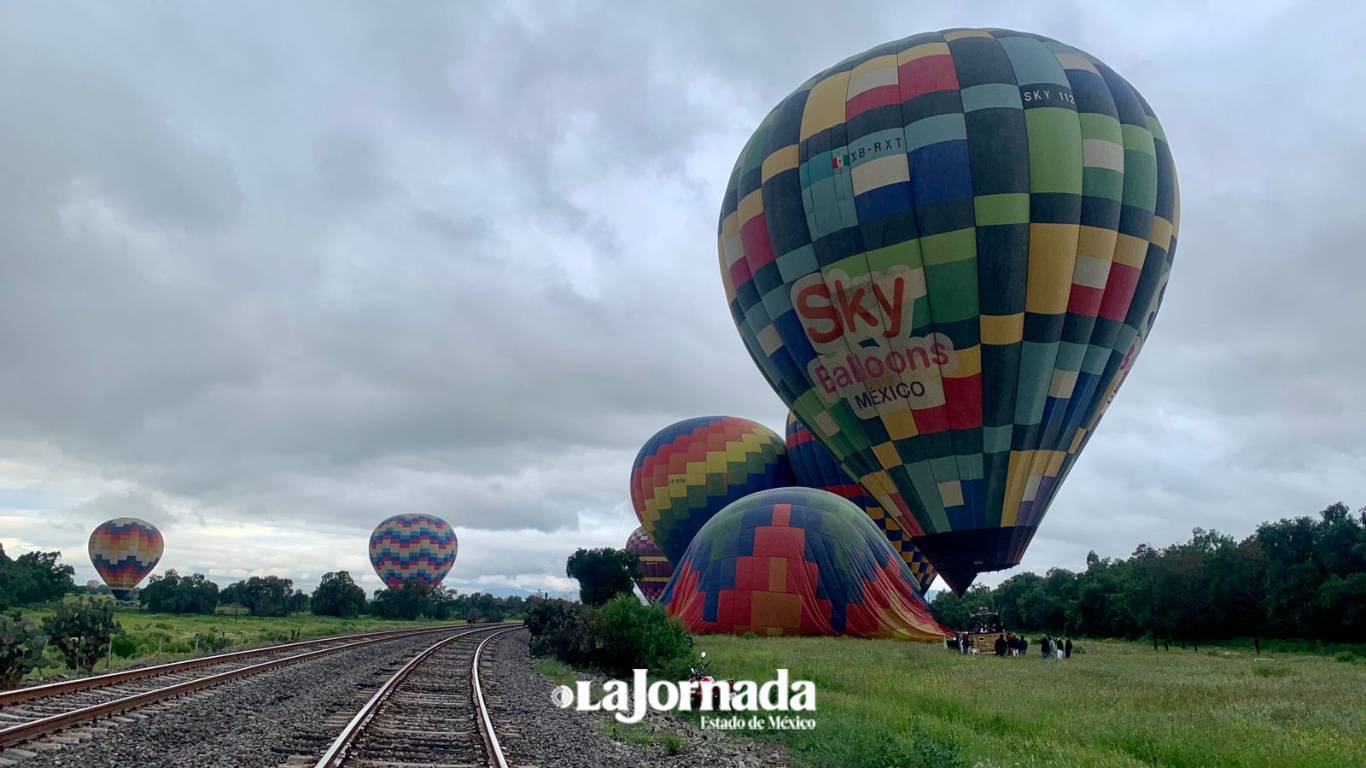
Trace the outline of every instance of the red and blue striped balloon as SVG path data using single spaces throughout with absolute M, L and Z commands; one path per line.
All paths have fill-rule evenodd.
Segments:
M 389 589 L 397 589 L 409 583 L 419 583 L 429 590 L 440 583 L 451 569 L 456 559 L 458 546 L 456 534 L 447 522 L 434 516 L 422 514 L 401 514 L 388 518 L 379 524 L 370 537 L 369 548 L 371 564 Z
M 96 570 L 118 599 L 127 599 L 132 591 L 156 566 L 164 551 L 163 536 L 156 527 L 146 521 L 134 518 L 118 518 L 101 523 L 91 534 L 88 544 L 89 555 Z
M 629 537 L 625 547 L 627 552 L 637 555 L 638 561 L 636 584 L 649 602 L 655 602 L 663 591 L 674 571 L 674 567 L 649 537 L 643 527 L 638 527 Z

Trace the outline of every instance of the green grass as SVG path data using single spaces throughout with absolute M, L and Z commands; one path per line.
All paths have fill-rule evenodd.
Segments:
M 164 614 L 146 612 L 135 608 L 123 607 L 116 609 L 115 617 L 136 648 L 132 656 L 122 658 L 115 654 L 109 667 L 107 659 L 100 662 L 95 672 L 175 660 L 195 655 L 197 634 L 199 653 L 211 652 L 211 642 L 223 650 L 229 650 L 346 634 L 393 629 L 415 628 L 432 625 L 464 623 L 460 621 L 395 621 L 364 617 L 349 619 L 298 614 L 286 617 L 270 618 L 223 612 L 214 615 Z M 55 648 L 49 647 L 48 656 L 57 663 L 29 677 L 35 679 L 73 675 L 72 671 L 65 668 Z M 24 615 L 38 623 L 53 612 L 51 608 L 24 609 Z
M 754 734 L 786 743 L 804 764 L 824 768 L 882 768 L 908 766 L 981 768 L 1079 766 L 1127 768 L 1138 766 L 1274 766 L 1278 768 L 1366 765 L 1366 666 L 1309 654 L 1275 654 L 1257 659 L 1250 653 L 1222 650 L 1156 652 L 1133 643 L 1086 640 L 1084 653 L 1065 661 L 1042 662 L 1036 651 L 1026 658 L 964 657 L 936 645 L 834 638 L 775 638 L 761 640 L 709 635 L 697 639 L 719 677 L 768 680 L 779 666 L 788 668 L 793 678 L 812 680 L 818 685 L 816 730 Z

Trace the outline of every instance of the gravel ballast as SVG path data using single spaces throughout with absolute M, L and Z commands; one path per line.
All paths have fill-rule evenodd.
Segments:
M 713 730 L 703 731 L 673 716 L 650 712 L 638 726 L 619 726 L 611 716 L 598 712 L 581 712 L 556 707 L 551 699 L 555 684 L 535 669 L 528 651 L 528 634 L 516 631 L 497 640 L 497 653 L 480 667 L 491 715 L 511 765 L 520 768 L 618 768 L 704 766 L 711 768 L 779 768 L 792 765 L 781 746 Z M 668 734 L 676 735 L 675 754 L 670 754 Z
M 74 729 L 23 747 L 38 756 L 21 761 L 23 768 L 69 767 L 148 768 L 275 768 L 294 754 L 320 755 L 338 730 L 326 722 L 330 717 L 354 712 L 377 686 L 408 659 L 435 641 L 431 635 L 390 641 L 270 671 L 193 694 L 185 698 L 88 727 Z

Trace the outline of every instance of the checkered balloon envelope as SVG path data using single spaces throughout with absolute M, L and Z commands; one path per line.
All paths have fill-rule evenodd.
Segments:
M 741 151 L 725 191 L 719 223 L 720 265 L 732 315 L 748 351 L 775 391 L 955 591 L 963 592 L 978 573 L 1017 565 L 1055 495 L 1130 369 L 1157 314 L 1173 259 L 1179 222 L 1178 182 L 1165 134 L 1150 106 L 1130 84 L 1092 55 L 1045 37 L 1007 30 L 956 29 L 912 36 L 858 54 L 813 77 L 773 108 Z

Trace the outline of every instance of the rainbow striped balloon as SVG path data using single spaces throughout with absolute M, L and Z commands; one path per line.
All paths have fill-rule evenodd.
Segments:
M 652 436 L 640 450 L 633 465 L 630 480 L 632 502 L 640 524 L 670 562 L 678 562 L 697 531 L 715 514 L 728 504 L 754 492 L 789 485 L 792 481 L 783 439 L 764 426 L 746 419 L 726 416 L 692 418 L 671 425 Z
M 404 514 L 390 517 L 379 524 L 370 537 L 369 552 L 372 565 L 388 588 L 397 589 L 408 583 L 418 583 L 429 589 L 440 583 L 451 569 L 457 556 L 458 542 L 453 529 L 445 520 L 426 514 Z
M 649 537 L 643 527 L 637 527 L 628 538 L 625 550 L 639 557 L 638 576 L 635 582 L 649 602 L 655 602 L 663 591 L 674 571 L 673 566 Z
M 156 527 L 146 521 L 134 518 L 118 518 L 101 523 L 91 534 L 88 544 L 89 555 L 96 570 L 118 599 L 127 599 L 132 591 L 156 566 L 164 551 L 163 536 Z

